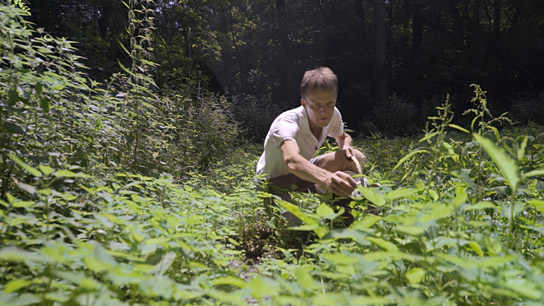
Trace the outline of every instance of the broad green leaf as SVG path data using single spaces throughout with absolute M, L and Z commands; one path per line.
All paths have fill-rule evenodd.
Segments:
M 362 258 L 367 261 L 388 261 L 403 260 L 415 262 L 421 259 L 417 256 L 400 251 L 377 251 L 375 252 L 365 253 Z
M 399 188 L 397 189 L 387 193 L 385 196 L 389 199 L 392 200 L 394 200 L 398 198 L 404 198 L 409 196 L 413 194 L 418 192 L 418 190 L 417 189 Z
M 320 238 L 327 234 L 329 230 L 324 226 L 319 225 L 319 218 L 315 216 L 308 214 L 304 212 L 298 207 L 286 201 L 279 199 L 274 199 L 278 204 L 290 212 L 302 221 L 314 231 Z
M 0 260 L 10 261 L 14 262 L 18 262 L 28 260 L 39 260 L 40 256 L 35 253 L 29 252 L 18 248 L 12 247 L 5 247 L 7 248 L 0 249 Z
M 337 265 L 350 265 L 359 262 L 359 259 L 355 256 L 350 255 L 342 253 L 323 253 L 321 257 L 330 262 Z
M 374 189 L 370 188 L 358 188 L 358 189 L 365 198 L 374 204 L 380 207 L 385 205 L 386 202 L 383 196 L 375 191 Z
M 382 219 L 382 217 L 374 215 L 367 215 L 361 220 L 355 221 L 355 222 L 351 224 L 349 228 L 352 229 L 361 229 L 363 230 L 368 229 L 374 225 L 377 222 Z
M 340 239 L 344 239 L 348 238 L 353 240 L 357 242 L 362 245 L 369 245 L 370 243 L 365 239 L 366 235 L 360 231 L 355 230 L 351 229 L 346 229 L 342 230 L 335 230 L 330 232 L 322 238 L 325 239 L 333 239 L 337 238 Z
M 163 275 L 172 265 L 175 259 L 176 259 L 177 253 L 175 252 L 169 252 L 165 254 L 164 254 L 160 262 L 156 265 L 155 269 L 159 275 Z
M 519 183 L 520 179 L 518 172 L 518 168 L 514 160 L 506 154 L 506 153 L 503 149 L 498 147 L 492 142 L 488 139 L 476 133 L 473 133 L 473 136 L 480 144 L 485 150 L 500 170 L 504 178 L 512 190 L 516 190 Z
M 432 203 L 430 206 L 430 210 L 420 217 L 419 221 L 422 223 L 426 223 L 430 221 L 435 220 L 442 219 L 448 217 L 454 212 L 454 208 L 450 205 L 446 205 L 439 203 Z
M 367 240 L 388 251 L 397 251 L 399 250 L 397 246 L 394 244 L 381 238 L 377 237 L 366 237 Z
M 394 170 L 397 168 L 413 156 L 417 154 L 424 153 L 428 153 L 430 152 L 426 149 L 419 149 L 414 151 L 413 151 L 408 154 L 400 159 L 397 164 L 396 164 L 392 170 Z
M 502 266 L 506 264 L 515 260 L 516 260 L 516 256 L 503 256 L 505 257 L 499 256 L 492 256 L 494 257 L 489 257 L 485 258 L 480 261 L 479 261 L 477 265 L 481 267 L 497 267 Z
M 276 295 L 279 291 L 279 286 L 273 281 L 267 278 L 257 277 L 250 280 L 247 287 L 250 290 L 251 294 L 255 299 L 260 300 L 266 296 L 272 296 Z
M 312 277 L 304 268 L 300 267 L 295 270 L 295 275 L 299 283 L 303 288 L 313 290 L 311 289 L 316 289 L 320 287 L 317 283 Z
M 414 268 L 412 268 L 406 272 L 405 276 L 409 283 L 413 285 L 418 284 L 422 281 L 426 273 L 426 271 L 420 268 L 416 267 Z
M 19 208 L 26 208 L 34 206 L 37 203 L 33 201 L 17 201 L 17 200 L 12 203 L 13 208 L 14 207 Z
M 54 173 L 54 176 L 58 177 L 77 178 L 91 178 L 91 176 L 83 173 L 75 173 L 69 170 L 59 170 Z
M 523 174 L 523 177 L 526 178 L 537 176 L 544 176 L 544 169 L 537 169 L 535 170 L 534 170 L 527 172 Z
M 37 188 L 33 186 L 26 184 L 15 179 L 14 180 L 18 187 L 27 192 L 33 195 L 34 194 L 37 192 Z
M 9 282 L 5 285 L 4 291 L 5 293 L 9 293 L 17 291 L 22 288 L 27 286 L 33 283 L 32 281 L 24 279 L 16 279 Z
M 13 154 L 9 154 L 9 157 L 22 168 L 28 172 L 35 177 L 41 177 L 42 175 L 42 173 L 38 170 L 23 162 L 23 160 Z
M 247 286 L 247 284 L 243 279 L 233 276 L 225 276 L 223 277 L 219 277 L 212 280 L 211 283 L 216 286 L 225 285 L 229 285 L 234 286 L 239 288 L 243 288 Z
M 468 197 L 467 191 L 467 187 L 463 185 L 457 185 L 455 189 L 455 196 L 451 203 L 454 207 L 458 207 L 460 206 L 467 201 Z
M 346 305 L 346 299 L 349 295 L 344 294 L 340 293 L 336 293 L 326 292 L 328 293 L 323 293 L 315 295 L 312 299 L 311 304 L 312 305 L 320 306 L 339 305 Z M 299 303 L 293 302 L 295 303 L 281 304 L 284 305 L 296 305 Z M 360 305 L 362 304 L 358 304 L 356 305 Z
M 279 199 L 274 199 L 275 202 L 290 212 L 305 223 L 305 224 L 310 225 L 317 225 L 319 224 L 319 220 L 317 218 L 309 216 L 308 214 L 302 211 L 299 207 L 292 204 L 286 201 Z
M 41 299 L 34 295 L 27 293 L 22 294 L 20 295 L 16 295 L 13 293 L 9 293 L 5 296 L 1 296 L 0 294 L 0 302 L 3 302 L 3 305 L 16 306 L 36 305 L 37 304 L 42 301 Z
M 522 142 L 519 149 L 517 151 L 517 159 L 519 162 L 523 161 L 526 149 L 528 142 L 529 137 L 527 136 L 523 136 Z
M 54 170 L 50 167 L 49 166 L 40 164 L 41 165 L 38 165 L 39 170 L 45 175 L 47 176 L 51 174 Z
M 535 300 L 539 300 L 543 297 L 543 293 L 541 289 L 537 287 L 537 284 L 530 282 L 526 279 L 520 278 L 516 278 L 512 279 L 508 279 L 506 283 L 506 287 L 507 287 L 527 298 Z
M 468 211 L 491 208 L 496 209 L 497 207 L 493 202 L 485 201 L 481 201 L 474 205 L 468 205 L 464 207 L 463 206 L 463 210 Z
M 374 297 L 357 297 L 353 299 L 350 301 L 350 305 L 388 305 L 392 303 L 391 299 L 386 297 L 376 296 Z
M 527 203 L 532 206 L 539 211 L 544 213 L 544 200 L 532 199 L 527 202 Z
M 219 301 L 223 304 L 232 305 L 245 305 L 246 303 L 237 293 L 220 291 L 218 290 L 207 290 L 206 294 Z M 195 293 L 189 292 L 185 290 L 177 290 L 177 293 L 180 293 L 180 291 L 189 293 L 191 294 L 186 294 L 190 297 L 187 297 L 182 294 L 181 297 L 186 300 L 195 298 L 201 296 Z
M 326 217 L 334 214 L 334 210 L 324 203 L 321 203 L 316 210 L 317 215 L 322 218 L 324 218 Z
M 477 267 L 477 264 L 475 263 L 471 260 L 467 258 L 464 258 L 456 256 L 450 254 L 440 253 L 435 253 L 435 257 L 439 258 L 466 269 L 473 269 Z
M 472 241 L 467 244 L 470 248 L 471 249 L 477 254 L 481 257 L 485 256 L 480 246 L 477 242 L 473 241 Z
M 395 227 L 395 231 L 405 234 L 413 236 L 419 236 L 423 234 L 425 229 L 423 227 L 417 226 L 412 226 L 400 225 Z

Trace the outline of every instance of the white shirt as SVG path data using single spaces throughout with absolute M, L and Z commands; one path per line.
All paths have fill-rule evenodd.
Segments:
M 295 140 L 299 148 L 300 155 L 309 160 L 313 157 L 315 153 L 324 142 L 327 136 L 332 137 L 341 137 L 344 133 L 344 129 L 341 115 L 338 109 L 335 107 L 331 120 L 327 126 L 322 128 L 321 134 L 318 140 L 311 132 L 309 123 L 307 113 L 302 105 L 281 114 L 275 119 L 270 128 L 265 140 L 264 147 L 264 151 L 260 158 L 256 168 L 257 174 L 266 174 L 266 178 L 272 178 L 288 174 L 291 174 L 283 160 L 283 156 L 280 147 L 285 140 Z

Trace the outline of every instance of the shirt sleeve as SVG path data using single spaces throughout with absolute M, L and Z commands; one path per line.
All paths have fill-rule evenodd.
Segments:
M 294 116 L 281 116 L 272 126 L 270 132 L 270 140 L 273 144 L 278 149 L 285 140 L 296 140 L 296 135 L 299 129 L 298 122 Z
M 331 120 L 330 126 L 328 130 L 328 134 L 327 136 L 336 138 L 342 136 L 344 133 L 344 127 L 341 114 L 340 114 L 339 110 L 335 107 L 333 117 Z

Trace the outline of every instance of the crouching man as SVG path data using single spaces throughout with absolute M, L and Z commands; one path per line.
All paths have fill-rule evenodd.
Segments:
M 307 191 L 324 193 L 329 192 L 341 197 L 348 197 L 357 186 L 356 181 L 344 171 L 359 172 L 352 157 L 356 158 L 363 167 L 366 159 L 362 153 L 352 147 L 352 139 L 344 130 L 341 114 L 335 106 L 337 101 L 338 85 L 338 78 L 331 69 L 323 67 L 305 72 L 301 85 L 301 106 L 282 113 L 273 121 L 265 140 L 264 149 L 257 166 L 257 174 L 264 174 L 271 186 L 292 191 Z M 333 137 L 338 144 L 339 150 L 335 152 L 314 157 L 317 150 L 323 144 L 327 137 Z

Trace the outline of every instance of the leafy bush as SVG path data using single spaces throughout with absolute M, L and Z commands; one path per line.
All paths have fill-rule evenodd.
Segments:
M 113 75 L 106 85 L 87 79 L 72 42 L 35 31 L 24 19 L 27 13 L 12 6 L 1 5 L 0 30 L 3 43 L 0 47 L 2 66 L 0 81 L 3 85 L 0 91 L 0 151 L 2 163 L 0 167 L 1 197 L 5 198 L 5 194 L 12 184 L 10 176 L 20 177 L 8 156 L 14 154 L 30 161 L 54 167 L 69 167 L 80 168 L 89 173 L 129 170 L 149 175 L 158 175 L 166 171 L 179 177 L 191 169 L 206 169 L 211 162 L 231 151 L 238 143 L 239 130 L 230 113 L 230 105 L 225 98 L 205 91 L 200 92 L 194 97 L 168 91 L 160 93 L 151 79 L 141 72 L 152 70 L 155 64 L 147 57 L 151 25 L 132 22 L 129 26 L 135 38 L 131 40 L 131 51 L 127 50 L 133 60 L 132 66 L 127 68 L 120 64 L 122 71 Z M 130 9 L 129 16 L 149 14 L 149 9 Z M 140 19 L 131 20 L 153 20 L 149 18 Z
M 539 124 L 544 125 L 544 93 L 541 93 L 538 97 L 528 98 L 522 98 L 518 100 L 513 102 L 512 107 L 512 114 L 515 119 L 523 123 L 533 122 Z
M 244 95 L 237 95 L 232 96 L 233 106 L 233 113 L 236 120 L 240 125 L 244 138 L 253 142 L 262 142 L 266 136 L 271 125 L 274 119 L 282 112 L 280 108 L 271 103 L 270 97 L 256 97 Z
M 367 132 L 384 134 L 389 136 L 400 135 L 412 135 L 419 132 L 419 124 L 422 120 L 417 108 L 413 103 L 406 102 L 405 100 L 400 97 L 393 95 L 383 104 L 376 105 L 372 111 L 372 116 L 369 122 L 365 122 L 362 129 Z

